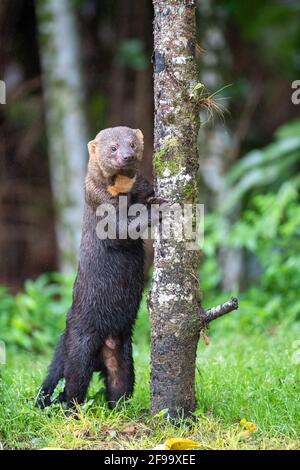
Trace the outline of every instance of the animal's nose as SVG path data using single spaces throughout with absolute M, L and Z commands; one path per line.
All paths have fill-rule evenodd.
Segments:
M 134 154 L 130 153 L 127 153 L 122 155 L 122 159 L 127 162 L 132 161 L 134 158 Z

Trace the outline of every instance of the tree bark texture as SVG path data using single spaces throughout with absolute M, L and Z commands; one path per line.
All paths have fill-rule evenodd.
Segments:
M 84 198 L 83 189 L 86 168 L 87 146 L 87 139 L 85 127 L 85 118 L 83 110 L 83 84 L 80 69 L 78 32 L 71 0 L 37 0 L 37 16 L 46 105 L 46 119 L 51 177 L 52 188 L 56 213 L 56 230 L 59 252 L 59 261 L 62 271 L 68 271 L 75 268 L 80 241 Z
M 155 97 L 154 168 L 156 190 L 158 195 L 168 199 L 173 203 L 198 202 L 196 178 L 198 169 L 197 138 L 199 123 L 199 109 L 196 89 L 197 75 L 195 60 L 195 6 L 192 0 L 153 0 L 155 17 L 154 22 L 154 93 Z M 154 245 L 155 253 L 153 282 L 149 299 L 149 308 L 151 323 L 151 398 L 153 414 L 167 409 L 170 416 L 186 416 L 195 409 L 195 365 L 197 345 L 202 322 L 201 318 L 200 293 L 197 270 L 200 258 L 200 251 L 187 251 L 185 241 L 156 239 Z

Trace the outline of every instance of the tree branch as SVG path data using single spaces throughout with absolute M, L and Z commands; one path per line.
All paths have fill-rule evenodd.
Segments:
M 234 310 L 238 309 L 239 305 L 238 304 L 238 299 L 233 297 L 232 296 L 231 300 L 212 308 L 205 311 L 204 318 L 205 323 L 207 324 L 221 316 L 226 314 Z

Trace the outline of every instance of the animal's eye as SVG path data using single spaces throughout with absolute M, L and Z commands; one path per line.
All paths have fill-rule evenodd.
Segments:
M 134 148 L 135 146 L 134 142 L 131 142 L 130 144 L 131 148 Z
M 116 152 L 117 151 L 117 147 L 116 146 L 112 146 L 111 149 L 112 152 Z

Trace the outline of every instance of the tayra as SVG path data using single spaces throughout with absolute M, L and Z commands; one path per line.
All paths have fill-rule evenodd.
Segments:
M 144 251 L 142 239 L 99 239 L 96 232 L 97 220 L 96 210 L 99 205 L 109 203 L 118 209 L 119 195 L 128 195 L 128 204 L 144 203 L 150 212 L 150 203 L 163 202 L 155 198 L 152 186 L 137 171 L 138 164 L 143 158 L 143 136 L 141 130 L 124 127 L 116 127 L 103 130 L 88 144 L 89 160 L 85 186 L 85 205 L 78 271 L 73 290 L 73 302 L 67 316 L 66 329 L 59 341 L 45 381 L 38 396 L 37 404 L 42 407 L 50 405 L 53 392 L 60 379 L 65 378 L 65 387 L 58 400 L 65 401 L 71 406 L 84 401 L 88 386 L 94 371 L 99 371 L 104 379 L 106 388 L 106 398 L 111 408 L 119 399 L 128 397 L 132 394 L 134 385 L 134 371 L 132 353 L 132 332 L 144 286 Z M 129 220 L 118 220 L 118 229 Z

